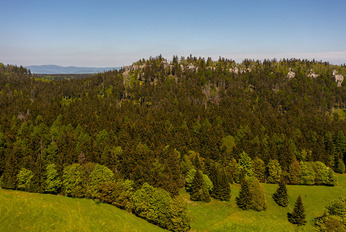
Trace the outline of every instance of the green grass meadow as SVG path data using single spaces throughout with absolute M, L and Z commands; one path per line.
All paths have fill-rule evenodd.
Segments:
M 284 208 L 277 205 L 271 197 L 279 185 L 273 184 L 262 184 L 267 194 L 267 210 L 262 212 L 258 212 L 251 210 L 242 210 L 238 208 L 235 202 L 235 197 L 239 195 L 240 185 L 235 184 L 231 186 L 232 190 L 232 197 L 230 202 L 221 202 L 213 199 L 210 203 L 189 202 L 189 208 L 192 221 L 191 224 L 191 231 L 269 231 L 279 232 L 288 231 L 314 231 L 313 218 L 322 214 L 325 206 L 329 202 L 342 196 L 346 196 L 346 175 L 338 175 L 339 185 L 334 187 L 320 186 L 309 186 L 289 185 L 287 186 L 289 197 L 289 206 Z M 295 226 L 288 222 L 287 217 L 287 212 L 292 212 L 295 201 L 300 193 L 302 197 L 305 209 L 307 224 L 300 227 Z M 188 193 L 185 198 L 188 200 Z
M 144 231 L 153 232 L 166 231 L 158 227 L 123 210 L 119 209 L 114 206 L 100 203 L 87 199 L 76 199 L 60 196 L 45 194 L 39 194 L 16 191 L 11 191 L 0 189 L 0 231 L 16 232 L 17 231 L 102 231 L 135 232 Z
M 278 185 L 273 184 L 262 184 L 267 194 L 267 210 L 262 212 L 258 212 L 250 210 L 245 211 L 238 208 L 235 202 L 235 196 L 239 194 L 240 185 L 236 184 L 232 185 L 232 197 L 230 202 L 224 202 L 213 200 L 209 203 L 193 202 L 189 201 L 189 195 L 183 191 L 182 192 L 188 202 L 191 220 L 191 231 L 272 231 L 276 232 L 287 231 L 315 231 L 312 222 L 313 218 L 322 214 L 326 204 L 333 200 L 346 195 L 346 175 L 338 175 L 339 185 L 334 187 L 320 186 L 287 186 L 290 204 L 287 208 L 280 207 L 274 202 L 271 196 L 275 191 Z M 139 231 L 165 231 L 125 211 L 110 205 L 100 203 L 87 199 L 76 199 L 60 196 L 45 194 L 38 194 L 0 189 L 0 231 L 118 231 L 116 232 Z M 308 223 L 300 228 L 287 222 L 287 212 L 292 211 L 295 201 L 299 194 L 302 196 Z

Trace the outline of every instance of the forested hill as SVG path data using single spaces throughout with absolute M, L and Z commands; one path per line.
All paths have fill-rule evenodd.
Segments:
M 246 60 L 240 63 L 221 58 L 217 61 L 192 57 L 182 58 L 174 57 L 170 63 L 160 56 L 146 60 L 141 60 L 128 67 L 99 74 L 85 79 L 50 81 L 41 81 L 34 78 L 22 67 L 0 65 L 0 174 L 6 182 L 8 188 L 15 186 L 10 184 L 21 168 L 33 170 L 36 186 L 32 191 L 43 191 L 44 179 L 45 166 L 54 163 L 61 178 L 65 167 L 74 163 L 84 164 L 91 162 L 104 165 L 111 169 L 118 178 L 131 179 L 139 187 L 145 182 L 156 187 L 160 187 L 176 195 L 184 184 L 185 174 L 192 165 L 211 175 L 209 167 L 212 162 L 227 170 L 234 159 L 238 160 L 243 151 L 253 160 L 257 157 L 267 165 L 270 160 L 278 160 L 285 176 L 290 173 L 290 165 L 295 162 L 320 161 L 337 171 L 344 165 L 346 148 L 346 132 L 345 109 L 346 105 L 345 66 L 337 66 L 326 63 L 303 60 L 266 60 L 262 61 Z M 232 180 L 232 171 L 227 171 Z

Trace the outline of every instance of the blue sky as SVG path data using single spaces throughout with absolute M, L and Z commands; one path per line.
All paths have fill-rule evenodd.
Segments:
M 261 59 L 266 58 L 301 58 L 322 60 L 337 64 L 346 63 L 346 0 L 326 1 L 322 0 L 260 1 L 256 0 L 230 1 L 188 1 L 154 1 L 134 0 L 114 1 L 62 0 L 56 1 L 0 0 L 0 62 L 21 65 L 46 64 L 105 67 L 126 65 L 143 58 L 147 58 L 161 54 L 170 60 L 173 55 L 184 56 L 190 55 L 217 58 L 221 56 L 239 61 L 245 58 Z

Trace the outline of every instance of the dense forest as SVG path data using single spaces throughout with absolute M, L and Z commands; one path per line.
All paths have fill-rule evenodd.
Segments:
M 78 78 L 47 78 L 31 74 L 30 70 L 20 67 L 0 64 L 0 166 L 1 186 L 4 188 L 98 199 L 125 209 L 162 227 L 175 231 L 185 231 L 189 229 L 186 207 L 179 195 L 179 190 L 184 186 L 191 196 L 191 200 L 210 201 L 210 197 L 226 201 L 230 199 L 230 184 L 241 183 L 244 197 L 250 191 L 258 204 L 247 204 L 240 195 L 236 200 L 240 208 L 259 210 L 265 210 L 265 200 L 261 194 L 259 182 L 316 185 L 337 185 L 334 172 L 344 173 L 346 158 L 346 81 L 342 81 L 346 73 L 346 67 L 333 65 L 325 62 L 292 59 L 276 60 L 245 60 L 241 63 L 222 58 L 217 61 L 192 56 L 179 58 L 175 56 L 170 62 L 160 56 L 141 60 L 121 69 Z

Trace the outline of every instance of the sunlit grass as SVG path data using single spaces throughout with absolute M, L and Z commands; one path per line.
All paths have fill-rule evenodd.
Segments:
M 0 189 L 0 231 L 92 231 L 117 231 L 124 232 L 131 231 L 135 232 L 144 231 L 164 231 L 164 230 L 141 219 L 125 211 L 110 205 L 98 203 L 88 199 L 75 199 L 62 196 L 58 196 L 46 194 L 37 194 L 18 191 L 11 191 Z
M 232 198 L 230 202 L 221 202 L 213 199 L 210 203 L 189 202 L 189 207 L 192 221 L 191 226 L 193 231 L 275 231 L 279 232 L 284 231 L 314 231 L 313 220 L 316 216 L 320 216 L 323 212 L 325 205 L 332 200 L 346 195 L 346 175 L 338 175 L 339 185 L 335 187 L 319 186 L 307 186 L 291 185 L 287 186 L 289 197 L 289 206 L 285 208 L 278 206 L 271 197 L 278 186 L 274 184 L 262 184 L 267 194 L 267 210 L 262 212 L 258 212 L 251 210 L 242 210 L 238 208 L 235 202 L 235 197 L 239 194 L 240 185 L 236 184 L 232 185 Z M 292 211 L 295 202 L 299 194 L 302 196 L 306 214 L 307 224 L 301 227 L 298 227 L 288 222 L 286 213 Z M 189 199 L 188 194 L 185 193 L 186 199 Z

